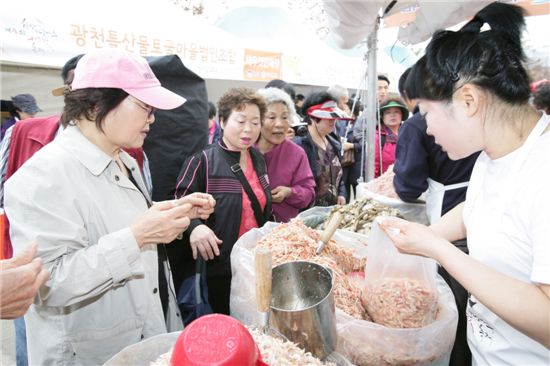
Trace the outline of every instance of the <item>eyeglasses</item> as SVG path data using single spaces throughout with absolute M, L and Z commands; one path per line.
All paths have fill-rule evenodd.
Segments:
M 156 110 L 155 108 L 150 106 L 148 107 L 143 106 L 143 105 L 136 100 L 132 98 L 127 98 L 142 109 L 147 112 L 147 120 L 151 118 Z

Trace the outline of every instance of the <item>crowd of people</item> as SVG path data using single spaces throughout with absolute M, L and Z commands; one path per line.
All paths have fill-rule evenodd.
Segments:
M 170 110 L 183 105 L 187 99 L 163 87 L 144 58 L 119 50 L 102 50 L 71 58 L 62 70 L 63 88 L 54 91 L 65 98 L 62 117 L 32 119 L 40 109 L 30 93 L 12 97 L 14 115 L 2 126 L 0 200 L 6 216 L 3 259 L 0 263 L 0 311 L 2 319 L 16 319 L 18 364 L 101 364 L 125 347 L 152 336 L 184 327 L 176 294 L 198 260 L 205 262 L 209 304 L 215 313 L 230 314 L 231 270 L 230 254 L 235 243 L 245 233 L 270 221 L 287 222 L 309 207 L 343 205 L 353 199 L 363 160 L 366 124 L 375 123 L 375 178 L 394 165 L 394 190 L 404 202 L 414 202 L 425 192 L 430 226 L 394 219 L 381 224 L 400 251 L 435 258 L 441 265 L 439 271 L 453 291 L 460 317 L 450 364 L 547 364 L 550 344 L 550 265 L 548 228 L 541 210 L 550 202 L 548 153 L 550 81 L 539 83 L 531 91 L 520 40 L 524 20 L 520 7 L 495 2 L 482 10 L 460 30 L 436 32 L 423 57 L 399 78 L 399 94 L 389 93 L 390 80 L 382 74 L 378 78 L 377 121 L 367 121 L 360 98 L 338 84 L 306 96 L 295 93 L 292 84 L 273 79 L 263 89 L 231 88 L 215 103 L 203 101 L 208 111 L 208 145 L 186 158 L 174 183 L 173 198 L 153 203 L 150 163 L 142 149 L 157 109 Z M 169 244 L 186 249 L 177 253 L 166 249 Z M 484 24 L 490 25 L 490 31 L 480 31 Z

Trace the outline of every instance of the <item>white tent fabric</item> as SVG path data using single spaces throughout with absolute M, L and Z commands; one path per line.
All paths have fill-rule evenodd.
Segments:
M 405 10 L 409 11 L 418 6 L 416 13 L 416 20 L 404 28 L 400 29 L 398 38 L 402 43 L 415 44 L 430 38 L 434 31 L 454 25 L 470 17 L 493 0 L 465 0 L 443 1 L 397 0 L 385 16 L 389 16 Z M 333 36 L 340 47 L 345 48 L 351 48 L 366 38 L 374 28 L 377 16 L 391 4 L 392 0 L 361 0 L 345 1 L 323 0 Z
M 416 20 L 404 28 L 401 28 L 398 35 L 398 39 L 403 43 L 416 44 L 430 38 L 433 33 L 439 29 L 447 28 L 471 17 L 485 6 L 494 0 L 477 1 L 463 1 L 447 2 L 439 1 L 425 2 L 430 5 L 422 4 L 416 14 Z

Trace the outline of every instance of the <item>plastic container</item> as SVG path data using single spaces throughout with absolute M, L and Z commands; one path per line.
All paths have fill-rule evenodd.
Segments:
M 171 359 L 171 366 L 237 366 L 268 366 L 262 359 L 257 346 L 248 330 L 239 322 L 233 318 L 220 314 L 212 314 L 198 318 L 187 326 L 178 338 L 175 344 Z

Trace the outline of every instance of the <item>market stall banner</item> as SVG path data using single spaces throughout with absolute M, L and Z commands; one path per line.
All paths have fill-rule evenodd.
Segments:
M 205 79 L 244 80 L 264 81 L 279 78 L 292 82 L 316 85 L 329 85 L 334 82 L 354 87 L 361 72 L 361 59 L 342 56 L 319 41 L 306 43 L 311 47 L 303 47 L 296 39 L 277 42 L 267 39 L 254 39 L 242 38 L 221 29 L 203 19 L 185 14 L 169 0 L 156 1 L 146 0 L 128 1 L 96 0 L 92 2 L 61 0 L 50 2 L 34 0 L 20 0 L 10 4 L 9 11 L 0 13 L 0 35 L 2 42 L 0 53 L 0 62 L 18 65 L 60 67 L 71 57 L 97 49 L 106 48 L 122 49 L 145 56 L 157 56 L 177 54 L 186 66 Z
M 93 2 L 72 2 L 65 0 L 55 1 L 55 10 L 52 3 L 26 0 L 11 3 L 9 12 L 3 12 L 0 16 L 0 35 L 3 41 L 0 58 L 3 62 L 60 67 L 72 56 L 103 48 L 115 48 L 122 49 L 145 56 L 158 56 L 172 54 L 178 54 L 184 63 L 198 73 L 206 77 L 224 79 L 243 79 L 244 67 L 244 50 L 235 37 L 198 20 L 183 14 L 175 14 L 168 2 L 124 1 L 97 0 Z

